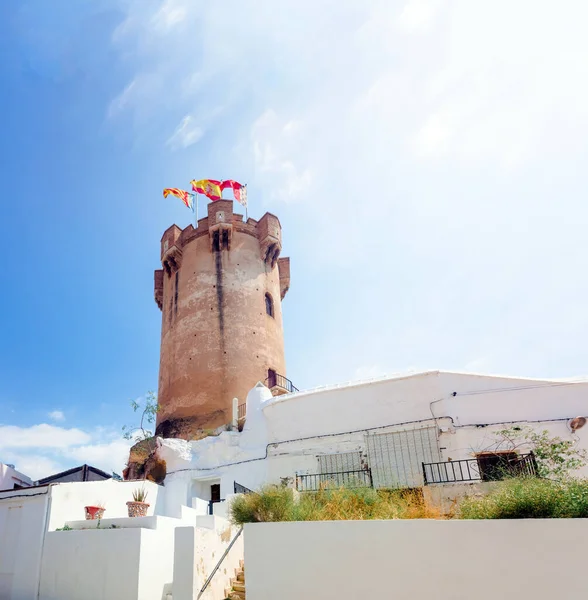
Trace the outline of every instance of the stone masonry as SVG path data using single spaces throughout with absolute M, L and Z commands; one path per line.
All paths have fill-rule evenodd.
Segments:
M 289 288 L 290 274 L 289 258 L 280 258 L 282 234 L 277 216 L 267 213 L 258 221 L 250 218 L 244 223 L 242 215 L 233 214 L 233 201 L 223 200 L 208 204 L 208 216 L 199 220 L 197 229 L 191 225 L 182 230 L 174 224 L 164 234 L 161 241 L 161 269 L 155 271 L 155 300 L 162 312 L 162 321 L 157 428 L 157 436 L 191 439 L 201 430 L 215 428 L 231 422 L 232 399 L 236 397 L 243 404 L 247 393 L 258 381 L 266 382 L 269 369 L 286 376 L 281 301 Z

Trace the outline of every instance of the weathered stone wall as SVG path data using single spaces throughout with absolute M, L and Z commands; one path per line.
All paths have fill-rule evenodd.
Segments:
M 165 437 L 181 437 L 190 440 L 199 429 L 214 428 L 231 422 L 232 399 L 236 397 L 243 403 L 248 391 L 259 381 L 265 381 L 269 368 L 286 375 L 284 352 L 281 300 L 289 273 L 279 270 L 277 259 L 281 246 L 281 230 L 276 216 L 267 214 L 261 219 L 262 228 L 251 218 L 244 224 L 240 215 L 233 215 L 231 200 L 208 204 L 208 217 L 199 221 L 198 228 L 189 227 L 182 231 L 174 225 L 167 230 L 162 239 L 163 275 L 156 278 L 156 297 L 161 298 L 162 326 L 159 384 L 159 403 L 161 407 L 157 421 L 157 433 Z M 266 293 L 273 300 L 274 316 L 266 314 Z

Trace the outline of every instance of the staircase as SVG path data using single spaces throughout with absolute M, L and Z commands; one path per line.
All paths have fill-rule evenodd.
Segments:
M 242 559 L 240 562 L 240 568 L 236 571 L 236 575 L 234 579 L 231 579 L 231 589 L 226 592 L 226 600 L 246 600 L 245 585 L 245 578 L 244 563 Z

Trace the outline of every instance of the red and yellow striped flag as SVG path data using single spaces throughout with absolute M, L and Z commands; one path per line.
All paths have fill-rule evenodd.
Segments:
M 192 203 L 192 197 L 190 193 L 186 191 L 176 188 L 167 188 L 163 190 L 163 195 L 166 199 L 168 195 L 172 195 L 177 197 L 182 200 L 182 201 L 187 207 L 191 209 L 193 208 Z

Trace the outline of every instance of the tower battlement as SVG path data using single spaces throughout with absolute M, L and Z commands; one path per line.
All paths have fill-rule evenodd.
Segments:
M 188 439 L 199 429 L 219 426 L 231 421 L 232 398 L 236 397 L 243 402 L 248 391 L 259 381 L 264 381 L 276 373 L 286 376 L 285 367 L 281 302 L 290 286 L 290 260 L 280 256 L 282 248 L 282 230 L 278 216 L 267 213 L 258 221 L 233 212 L 233 200 L 221 200 L 207 204 L 206 216 L 183 229 L 174 224 L 166 230 L 161 239 L 160 257 L 162 268 L 155 271 L 154 280 L 155 300 L 162 312 L 162 331 L 159 385 L 160 411 L 157 418 L 157 433 L 166 437 L 183 437 Z

